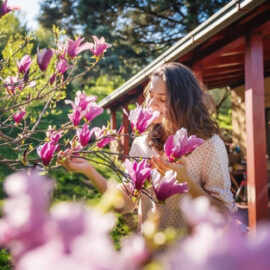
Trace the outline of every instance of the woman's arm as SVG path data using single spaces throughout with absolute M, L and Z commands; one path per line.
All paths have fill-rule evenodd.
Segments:
M 78 157 L 70 157 L 70 153 L 65 152 L 67 153 L 63 153 L 64 159 L 62 158 L 58 158 L 58 163 L 65 167 L 67 170 L 81 173 L 85 175 L 93 184 L 98 191 L 102 194 L 106 193 L 107 187 L 107 180 L 99 173 L 96 170 L 88 161 L 82 158 Z M 128 185 L 120 184 L 118 184 L 117 187 L 121 192 L 123 196 L 123 198 L 125 202 L 124 208 L 122 210 L 123 213 L 130 212 L 134 209 L 135 206 L 130 197 L 131 192 Z
M 58 163 L 65 167 L 67 170 L 77 172 L 84 174 L 87 178 L 89 178 L 95 187 L 99 192 L 103 194 L 107 189 L 107 181 L 101 174 L 96 171 L 94 167 L 90 165 L 88 161 L 82 158 L 78 157 L 71 157 L 71 152 L 66 152 L 62 154 L 61 158 L 58 158 Z

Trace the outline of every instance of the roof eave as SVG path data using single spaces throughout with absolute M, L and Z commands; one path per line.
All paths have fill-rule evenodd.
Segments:
M 239 10 L 244 9 L 251 10 L 255 8 L 267 0 L 233 0 L 188 34 L 177 42 L 169 49 L 162 54 L 152 62 L 131 78 L 125 83 L 109 95 L 99 102 L 100 107 L 106 107 L 120 97 L 126 94 L 130 89 L 134 88 L 139 85 L 146 80 L 153 71 L 163 64 L 167 62 L 174 61 L 196 47 L 199 43 L 203 42 L 221 30 L 246 14 L 245 12 L 239 12 Z

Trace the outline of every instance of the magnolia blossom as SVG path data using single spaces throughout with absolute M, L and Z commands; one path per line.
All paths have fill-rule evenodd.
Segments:
M 8 94 L 11 95 L 15 94 L 15 93 L 17 89 L 22 90 L 22 89 L 24 86 L 23 81 L 18 79 L 16 76 L 7 76 L 5 80 L 4 81 L 4 85 L 6 89 Z
M 42 49 L 40 52 L 38 48 L 37 51 L 37 63 L 41 71 L 46 71 L 49 64 L 53 55 L 53 51 L 50 49 Z
M 102 113 L 103 109 L 99 108 L 95 103 L 92 103 L 98 98 L 95 96 L 87 96 L 84 92 L 78 91 L 77 90 L 75 100 L 74 102 L 70 100 L 65 100 L 66 105 L 67 104 L 71 104 L 73 108 L 73 112 L 72 114 L 68 114 L 69 119 L 71 120 L 74 126 L 78 126 L 82 118 L 86 116 L 88 121 L 91 120 L 98 115 Z
M 67 53 L 69 56 L 69 57 L 73 58 L 83 51 L 91 48 L 91 43 L 87 42 L 81 45 L 81 42 L 83 42 L 84 38 L 81 38 L 79 37 L 74 41 L 70 39 L 67 39 Z
M 49 126 L 49 130 L 46 132 L 47 138 L 55 144 L 57 144 L 62 136 L 63 136 L 62 133 L 62 131 L 58 131 L 54 130 L 51 129 L 51 126 Z
M 20 7 L 15 6 L 11 7 L 10 8 L 7 4 L 7 0 L 4 1 L 3 0 L 0 8 L 0 18 L 10 12 L 14 10 L 20 10 Z
M 55 52 L 55 54 L 59 56 L 60 59 L 65 59 L 67 51 L 67 44 L 64 44 L 59 42 L 57 45 L 57 49 L 53 51 Z
M 128 265 L 130 267 L 127 269 L 131 270 L 142 269 L 142 267 L 145 262 L 149 257 L 150 256 L 150 252 L 147 247 L 145 239 L 141 236 L 135 235 L 133 235 L 129 237 L 125 239 L 124 239 L 121 246 L 122 246 L 120 253 L 121 259 L 124 265 Z
M 21 120 L 22 120 L 26 113 L 25 108 L 21 108 L 20 110 L 16 112 L 13 116 L 14 121 L 18 124 L 19 124 Z
M 68 114 L 68 117 L 75 127 L 78 126 L 83 116 L 83 114 L 80 108 L 76 107 L 73 110 L 72 114 Z
M 76 132 L 77 138 L 78 138 L 80 143 L 82 146 L 86 146 L 88 143 L 94 131 L 93 128 L 90 132 L 89 127 L 90 126 L 85 123 L 82 128 L 83 129 L 77 129 L 77 134 Z
M 135 104 L 138 106 L 133 110 L 131 110 L 129 116 L 128 114 L 124 109 L 124 112 L 130 121 L 132 130 L 135 134 L 138 133 L 140 134 L 144 132 L 149 125 L 158 117 L 159 117 L 160 113 L 157 111 L 151 111 L 153 110 L 149 107 L 150 108 L 144 108 L 138 104 Z
M 100 107 L 94 102 L 93 102 L 89 104 L 88 105 L 84 115 L 85 119 L 89 122 L 91 122 L 94 118 L 103 113 L 104 109 Z
M 212 224 L 213 226 L 217 226 L 224 225 L 226 221 L 225 222 L 224 216 L 221 215 L 216 208 L 212 206 L 208 198 L 204 196 L 199 197 L 195 199 L 193 199 L 189 196 L 185 196 L 185 197 L 181 199 L 180 206 L 181 210 L 187 221 L 191 226 L 195 226 L 204 223 L 202 222 L 207 222 Z
M 164 150 L 169 160 L 172 161 L 192 152 L 193 151 L 204 142 L 204 140 L 193 135 L 189 137 L 188 136 L 186 128 L 182 128 L 177 131 L 175 135 L 170 135 L 167 140 L 164 146 Z
M 92 43 L 90 43 L 90 49 L 94 56 L 98 57 L 102 56 L 107 49 L 113 45 L 106 43 L 104 37 L 102 37 L 99 39 L 95 36 L 93 36 L 94 44 Z
M 162 178 L 160 174 L 157 170 L 158 169 L 154 169 L 151 171 L 152 183 L 153 189 L 158 200 L 160 201 L 164 201 L 171 196 L 175 194 L 184 193 L 188 192 L 188 187 L 186 183 L 179 183 L 176 178 L 177 177 L 177 173 L 172 170 L 168 170 Z
M 44 165 L 47 166 L 49 165 L 52 158 L 59 145 L 54 142 L 55 141 L 49 141 L 51 142 L 47 142 L 42 145 L 38 147 L 37 152 L 40 158 L 41 158 Z
M 104 125 L 102 128 L 96 127 L 92 129 L 95 135 L 97 140 L 98 140 L 97 145 L 100 148 L 102 148 L 109 144 L 111 141 L 115 140 L 115 135 L 113 131 L 112 130 L 108 130 Z
M 30 55 L 25 55 L 25 57 L 24 55 L 20 61 L 17 61 L 17 66 L 19 73 L 24 73 L 28 72 L 31 64 L 32 63 Z
M 65 59 L 61 59 L 57 64 L 56 69 L 59 73 L 63 75 L 66 71 L 68 69 L 72 68 L 72 66 L 67 64 L 67 60 Z
M 142 188 L 145 182 L 150 175 L 152 170 L 147 162 L 147 161 L 148 160 L 144 159 L 138 163 L 136 161 L 132 162 L 127 159 L 125 161 L 125 166 L 130 177 L 132 181 L 134 188 L 132 189 L 140 191 Z
M 49 80 L 51 86 L 55 81 L 57 73 L 55 73 L 52 75 L 51 76 Z
M 97 100 L 97 97 L 95 96 L 87 96 L 84 91 L 77 91 L 76 93 L 75 100 L 74 102 L 70 100 L 65 100 L 66 105 L 67 104 L 71 104 L 74 109 L 76 107 L 81 109 L 81 111 L 83 111 L 87 109 L 88 105 Z

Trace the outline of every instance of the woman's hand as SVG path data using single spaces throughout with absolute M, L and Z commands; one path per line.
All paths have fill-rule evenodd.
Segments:
M 177 161 L 177 163 L 170 162 L 166 160 L 165 159 L 164 157 L 160 156 L 152 156 L 151 158 L 151 162 L 152 166 L 156 168 L 163 174 L 168 170 L 173 170 L 177 172 L 177 179 L 182 182 L 189 182 L 191 179 L 189 175 L 186 167 L 186 163 L 184 159 Z
M 94 167 L 92 167 L 88 161 L 81 157 L 71 157 L 71 156 L 73 152 L 72 150 L 66 150 L 65 152 L 61 152 L 58 157 L 58 163 L 65 167 L 68 170 L 81 173 L 83 174 L 91 180 L 92 184 L 96 187 L 99 192 L 103 194 L 106 191 L 107 187 L 107 180 L 100 174 L 96 171 Z
M 83 158 L 79 157 L 71 157 L 72 153 L 72 151 L 71 150 L 67 150 L 64 152 L 60 153 L 60 154 L 58 157 L 57 162 L 68 170 L 70 171 L 82 173 L 84 174 L 92 168 L 88 161 Z

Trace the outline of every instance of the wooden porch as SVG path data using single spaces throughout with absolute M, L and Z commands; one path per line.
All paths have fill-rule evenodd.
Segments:
M 270 3 L 266 0 L 247 0 L 243 1 L 232 1 L 221 10 L 180 40 L 167 51 L 103 100 L 99 104 L 110 110 L 112 127 L 116 128 L 116 111 L 125 108 L 130 104 L 143 101 L 143 90 L 148 81 L 148 76 L 159 66 L 166 62 L 178 61 L 192 68 L 198 78 L 210 89 L 227 86 L 233 88 L 245 84 L 245 111 L 246 115 L 247 161 L 248 213 L 250 227 L 256 229 L 257 222 L 269 218 L 268 207 L 267 171 L 266 162 L 265 115 L 264 88 L 264 78 L 270 76 Z M 129 150 L 129 137 L 123 137 L 123 146 L 126 154 Z M 127 116 L 123 113 L 124 132 L 128 132 L 128 125 Z

